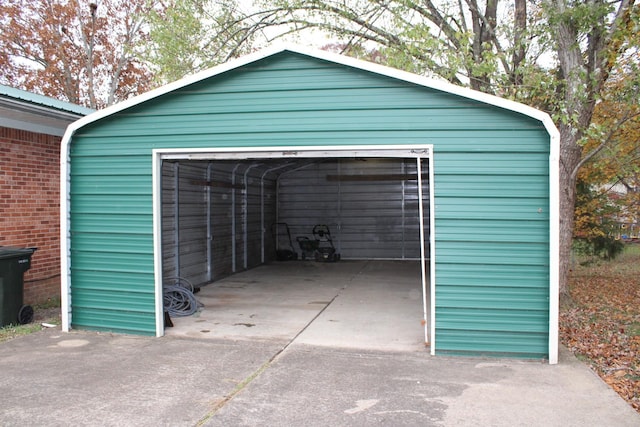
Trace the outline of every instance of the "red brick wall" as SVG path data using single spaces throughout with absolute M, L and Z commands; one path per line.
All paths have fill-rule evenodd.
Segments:
M 60 295 L 60 233 L 59 210 L 60 137 L 0 127 L 0 246 L 35 247 L 39 249 L 33 254 L 31 268 L 24 274 L 24 304 L 35 304 Z

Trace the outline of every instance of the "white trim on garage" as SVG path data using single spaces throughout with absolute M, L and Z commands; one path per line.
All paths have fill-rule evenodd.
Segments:
M 549 364 L 558 364 L 559 332 L 559 310 L 560 254 L 559 250 L 560 238 L 560 189 L 559 167 L 560 153 L 559 149 L 560 143 L 560 135 L 554 125 L 552 132 L 549 128 L 550 138 L 549 177 L 549 219 L 550 235 L 549 264 L 550 268 L 549 311 Z
M 436 90 L 474 100 L 525 115 L 541 122 L 550 136 L 550 155 L 549 159 L 550 181 L 550 249 L 549 308 L 550 312 L 549 325 L 549 364 L 555 364 L 558 360 L 559 258 L 559 133 L 549 115 L 526 105 L 480 92 L 380 65 L 324 51 L 286 44 L 278 44 L 271 47 L 228 62 L 127 100 L 89 115 L 71 124 L 67 129 L 61 142 L 61 260 L 62 286 L 61 293 L 63 330 L 68 331 L 71 323 L 70 304 L 70 277 L 69 264 L 70 260 L 69 203 L 69 149 L 74 133 L 84 126 L 155 98 L 192 84 L 282 52 L 288 51 L 397 79 Z M 177 149 L 173 152 L 165 151 L 166 155 L 183 155 L 185 159 L 205 155 L 201 152 Z M 287 148 L 286 153 L 295 154 L 296 148 Z M 265 150 L 255 150 L 254 153 L 261 153 Z M 431 305 L 435 304 L 432 297 Z
M 429 230 L 431 230 L 429 237 L 430 247 L 431 248 L 429 257 L 430 263 L 430 276 L 429 280 L 430 286 L 429 301 L 426 305 L 430 310 L 430 318 L 427 320 L 430 325 L 430 333 L 426 340 L 429 342 L 431 355 L 435 355 L 435 294 L 436 274 L 435 263 L 436 259 L 435 242 L 435 211 L 434 186 L 434 158 L 433 153 L 429 157 L 429 186 L 430 184 L 429 197 L 430 212 L 429 219 Z
M 154 267 L 156 308 L 156 336 L 164 336 L 164 313 L 162 293 L 162 220 L 162 160 L 237 160 L 260 159 L 331 158 L 361 158 L 365 157 L 396 158 L 415 158 L 419 166 L 423 158 L 429 160 L 429 204 L 433 205 L 433 145 L 389 146 L 338 146 L 316 147 L 257 147 L 227 148 L 191 148 L 155 149 L 152 154 L 153 186 Z M 430 214 L 430 253 L 426 254 L 424 250 L 425 236 L 424 221 L 420 221 L 422 278 L 423 307 L 425 334 L 425 341 L 429 344 L 429 337 L 433 343 L 435 329 L 433 325 L 435 302 L 434 281 L 429 280 L 434 277 L 435 244 L 433 224 L 433 214 Z M 426 260 L 430 262 L 429 269 L 430 273 L 426 271 Z M 420 211 L 422 216 L 422 197 L 420 197 Z M 431 353 L 434 354 L 435 347 L 431 344 Z

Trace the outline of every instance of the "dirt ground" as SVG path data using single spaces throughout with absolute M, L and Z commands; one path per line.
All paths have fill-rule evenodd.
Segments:
M 636 410 L 640 413 L 640 244 L 629 245 L 621 256 L 613 261 L 581 265 L 577 262 L 574 266 L 570 282 L 570 291 L 573 302 L 560 309 L 560 341 L 582 360 L 589 364 L 595 372 Z
M 61 315 L 60 307 L 56 307 L 40 308 L 36 307 L 34 310 L 34 322 L 44 322 L 54 320 L 58 320 L 58 323 Z

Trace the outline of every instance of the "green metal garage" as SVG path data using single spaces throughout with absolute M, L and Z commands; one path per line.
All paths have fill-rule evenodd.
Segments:
M 180 276 L 200 285 L 275 261 L 276 253 L 271 225 L 286 222 L 294 235 L 316 223 L 327 223 L 342 259 L 405 260 L 421 264 L 425 336 L 432 354 L 490 355 L 548 359 L 550 363 L 558 363 L 558 133 L 550 118 L 544 113 L 521 104 L 348 57 L 286 45 L 249 55 L 171 84 L 87 116 L 69 126 L 62 143 L 61 208 L 63 330 L 74 328 L 163 336 L 164 328 L 162 292 L 163 278 Z

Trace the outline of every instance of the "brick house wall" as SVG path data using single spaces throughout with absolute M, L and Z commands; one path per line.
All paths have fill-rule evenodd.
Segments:
M 32 258 L 31 269 L 24 274 L 24 304 L 37 304 L 60 296 L 60 225 L 59 214 L 60 137 L 10 128 L 0 127 L 0 246 L 38 247 Z

